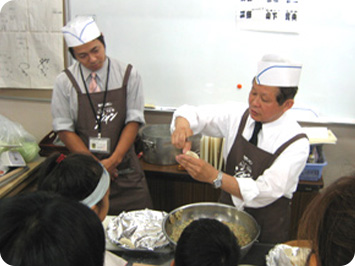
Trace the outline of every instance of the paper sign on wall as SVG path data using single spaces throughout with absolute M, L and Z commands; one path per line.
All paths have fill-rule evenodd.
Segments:
M 266 31 L 275 32 L 296 33 L 298 32 L 299 18 L 299 10 L 300 0 L 238 0 L 236 15 L 237 24 L 239 29 L 245 30 Z

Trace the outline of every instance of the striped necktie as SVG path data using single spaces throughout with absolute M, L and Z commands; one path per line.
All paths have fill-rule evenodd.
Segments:
M 98 85 L 96 81 L 96 74 L 97 73 L 93 72 L 91 74 L 91 80 L 89 86 L 89 91 L 90 93 L 99 92 L 101 91 L 99 86 Z

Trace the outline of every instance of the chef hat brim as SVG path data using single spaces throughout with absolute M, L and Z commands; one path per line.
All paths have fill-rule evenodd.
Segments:
M 269 86 L 286 87 L 296 87 L 299 83 L 302 66 L 301 64 L 292 62 L 275 55 L 268 55 L 263 57 L 263 58 L 258 64 L 257 74 L 255 78 L 257 84 Z

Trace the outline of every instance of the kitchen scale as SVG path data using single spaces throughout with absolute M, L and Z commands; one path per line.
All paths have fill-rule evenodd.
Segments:
M 8 151 L 2 152 L 0 156 L 0 165 L 11 167 L 22 167 L 26 166 L 26 163 L 21 154 L 17 151 L 10 150 Z

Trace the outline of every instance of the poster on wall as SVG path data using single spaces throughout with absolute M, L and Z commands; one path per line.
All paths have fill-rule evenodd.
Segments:
M 53 87 L 53 83 L 55 78 L 64 67 L 63 39 L 61 31 L 63 24 L 63 4 L 62 0 L 53 0 L 49 1 L 43 0 L 13 0 L 8 2 L 1 8 L 0 17 L 0 88 L 47 89 Z
M 239 29 L 244 30 L 289 33 L 298 33 L 299 27 L 299 18 L 300 0 L 237 0 L 237 8 L 236 15 L 237 25 Z

